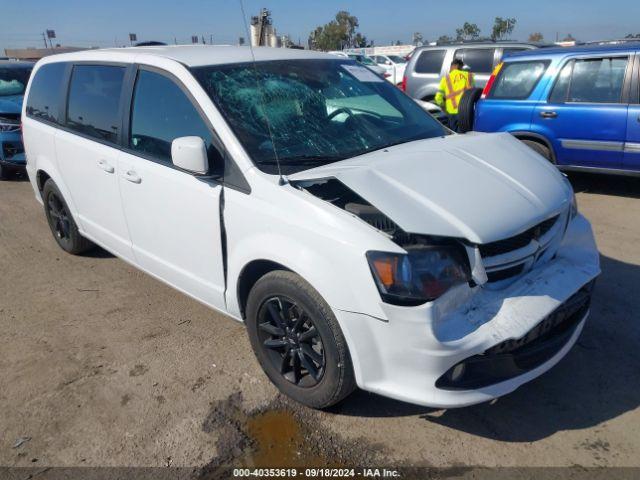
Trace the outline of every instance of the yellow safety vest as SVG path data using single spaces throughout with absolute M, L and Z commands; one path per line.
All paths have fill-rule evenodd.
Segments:
M 474 86 L 473 73 L 458 69 L 450 72 L 442 78 L 435 99 L 437 104 L 444 107 L 447 114 L 456 115 L 458 111 L 460 100 L 464 92 Z

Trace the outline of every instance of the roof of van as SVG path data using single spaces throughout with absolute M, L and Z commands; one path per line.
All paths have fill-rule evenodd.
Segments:
M 47 57 L 53 61 L 77 61 L 98 60 L 106 57 L 113 58 L 114 56 L 121 57 L 122 61 L 135 61 L 135 58 L 141 55 L 147 55 L 172 59 L 190 67 L 250 62 L 254 56 L 257 61 L 308 59 L 336 59 L 335 55 L 306 50 L 282 48 L 253 47 L 253 56 L 249 46 L 204 45 L 176 45 L 172 46 L 155 46 L 97 49 L 76 52 Z
M 636 50 L 640 49 L 640 42 L 623 42 L 625 43 L 614 44 L 592 45 L 583 45 L 571 47 L 554 47 L 541 49 L 520 51 L 510 54 L 508 58 L 510 59 L 515 58 L 538 56 L 542 57 L 547 56 L 571 54 L 575 53 L 582 54 L 623 51 Z

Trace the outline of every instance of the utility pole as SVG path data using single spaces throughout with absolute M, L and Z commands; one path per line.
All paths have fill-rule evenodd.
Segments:
M 48 48 L 46 34 L 45 32 L 42 33 L 44 44 L 45 49 Z
M 213 34 L 210 34 L 210 44 L 213 45 Z

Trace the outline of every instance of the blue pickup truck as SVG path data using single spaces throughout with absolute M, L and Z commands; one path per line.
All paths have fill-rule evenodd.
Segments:
M 625 43 L 616 45 L 585 46 L 570 48 L 554 48 L 526 51 L 514 54 L 497 67 L 483 91 L 468 92 L 468 98 L 463 100 L 465 112 L 474 130 L 485 132 L 506 131 L 521 139 L 562 169 L 634 175 L 640 175 L 640 43 Z M 478 101 L 472 104 L 474 94 Z
M 0 180 L 7 178 L 8 174 L 14 171 L 24 170 L 26 164 L 21 135 L 21 109 L 26 86 L 34 64 L 27 62 L 19 62 L 2 60 L 0 64 Z

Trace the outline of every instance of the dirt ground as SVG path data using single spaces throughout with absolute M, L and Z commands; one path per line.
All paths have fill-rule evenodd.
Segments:
M 222 464 L 243 465 L 379 465 L 478 466 L 640 466 L 640 179 L 577 175 L 570 177 L 578 193 L 579 208 L 593 223 L 602 257 L 603 273 L 597 284 L 591 318 L 578 344 L 562 362 L 545 375 L 492 404 L 456 410 L 430 410 L 359 392 L 329 412 L 315 412 L 292 404 L 278 395 L 255 361 L 243 326 L 206 308 L 99 249 L 83 257 L 68 256 L 56 246 L 28 182 L 18 180 L 0 183 L 0 466 L 196 466 L 211 470 Z

